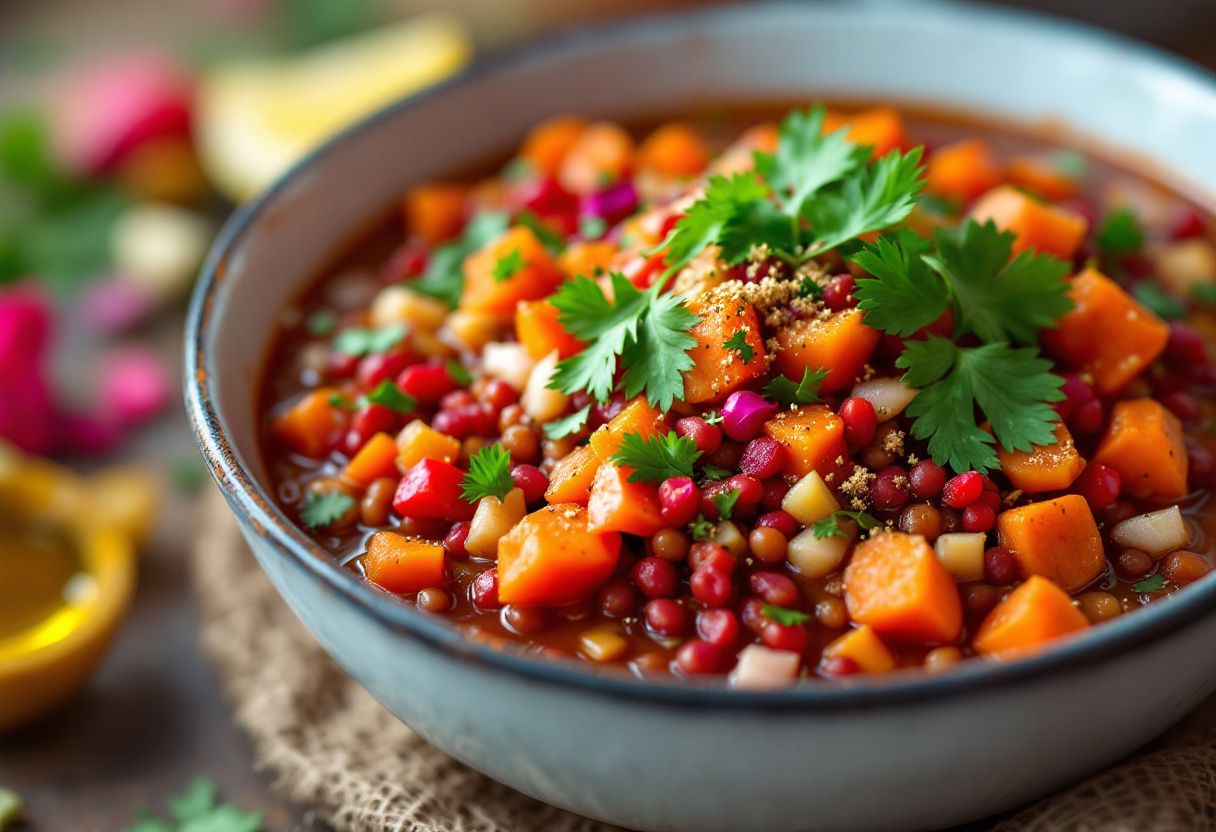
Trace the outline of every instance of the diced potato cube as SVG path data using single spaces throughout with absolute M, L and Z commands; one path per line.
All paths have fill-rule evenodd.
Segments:
M 536 422 L 542 424 L 558 417 L 564 412 L 568 403 L 568 396 L 559 390 L 548 388 L 558 360 L 559 353 L 555 350 L 536 362 L 530 373 L 522 394 L 520 402 L 526 414 Z
M 478 503 L 465 544 L 466 550 L 474 556 L 488 558 L 497 557 L 498 541 L 526 515 L 526 505 L 522 490 L 514 487 L 502 501 L 492 496 L 483 497 Z
M 516 343 L 492 342 L 485 345 L 482 355 L 483 369 L 486 374 L 504 381 L 516 390 L 522 392 L 526 386 L 535 364 L 522 345 Z
M 718 523 L 715 530 L 714 541 L 725 548 L 736 557 L 741 557 L 747 550 L 747 541 L 737 525 L 731 521 L 723 521 Z
M 793 651 L 779 650 L 753 644 L 744 648 L 739 654 L 736 666 L 730 676 L 730 685 L 736 689 L 759 690 L 769 690 L 785 687 L 797 680 L 800 664 L 800 656 Z
M 875 378 L 855 384 L 850 395 L 870 402 L 880 423 L 895 418 L 908 406 L 918 391 L 903 384 L 898 378 Z
M 935 543 L 935 551 L 939 560 L 956 580 L 963 582 L 980 580 L 984 574 L 984 553 L 987 536 L 982 533 L 946 533 L 938 537 Z
M 429 332 L 433 332 L 441 326 L 447 316 L 448 310 L 443 302 L 418 293 L 399 285 L 393 285 L 381 289 L 374 298 L 370 307 L 370 320 L 374 327 L 381 328 L 396 324 L 408 324 L 417 329 Z
M 851 521 L 840 521 L 841 535 L 819 539 L 815 538 L 812 528 L 805 529 L 789 541 L 787 553 L 787 560 L 801 575 L 812 578 L 824 577 L 838 569 L 857 532 L 857 526 Z
M 628 648 L 628 643 L 615 624 L 601 624 L 582 633 L 579 638 L 580 649 L 583 654 L 594 661 L 601 662 L 609 662 L 617 659 L 624 655 Z
M 1161 248 L 1156 260 L 1157 272 L 1161 280 L 1167 287 L 1184 296 L 1189 296 L 1196 285 L 1216 283 L 1216 249 L 1207 241 L 1198 237 L 1169 244 Z
M 1138 549 L 1158 558 L 1186 546 L 1188 541 L 1187 528 L 1177 505 L 1168 508 L 1132 517 L 1116 525 L 1110 535 L 1112 541 L 1121 546 Z
M 455 310 L 448 315 L 445 325 L 448 340 L 454 341 L 454 345 L 469 350 L 479 350 L 492 340 L 503 327 L 503 320 L 497 316 L 488 313 L 466 310 Z
M 805 526 L 809 526 L 839 510 L 840 506 L 832 492 L 818 472 L 812 471 L 806 475 L 794 485 L 782 500 L 782 508 Z

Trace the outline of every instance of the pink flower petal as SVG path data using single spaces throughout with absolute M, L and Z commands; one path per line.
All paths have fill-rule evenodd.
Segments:
M 156 301 L 148 291 L 135 282 L 118 277 L 107 277 L 88 283 L 81 291 L 76 303 L 76 311 L 81 320 L 91 331 L 103 335 L 115 335 L 128 330 L 148 319 L 156 306 Z
M 148 420 L 166 407 L 173 393 L 173 383 L 161 359 L 155 352 L 142 348 L 128 348 L 111 353 L 103 360 L 99 369 L 99 392 L 102 412 L 111 417 L 121 426 L 132 425 Z
M 51 328 L 51 316 L 49 302 L 39 290 L 28 286 L 20 286 L 0 292 L 0 381 L 17 380 L 39 369 L 49 341 Z

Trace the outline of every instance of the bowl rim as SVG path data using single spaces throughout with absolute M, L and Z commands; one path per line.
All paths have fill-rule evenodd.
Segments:
M 1005 686 L 1030 684 L 1063 669 L 1078 670 L 1110 658 L 1126 656 L 1173 632 L 1195 624 L 1216 606 L 1216 578 L 1030 657 L 1010 662 L 975 661 L 940 676 L 912 670 L 875 680 L 869 677 L 798 685 L 771 691 L 733 690 L 722 683 L 683 679 L 640 679 L 626 672 L 598 672 L 580 665 L 494 648 L 469 640 L 452 624 L 430 617 L 371 587 L 343 568 L 292 523 L 241 462 L 226 436 L 225 420 L 213 402 L 214 373 L 205 346 L 213 322 L 214 296 L 224 284 L 225 265 L 241 245 L 252 225 L 295 180 L 346 141 L 410 110 L 416 103 L 511 66 L 524 64 L 581 44 L 609 42 L 644 31 L 678 28 L 689 20 L 728 20 L 735 16 L 776 9 L 814 15 L 817 7 L 868 14 L 967 17 L 982 25 L 1015 28 L 1029 37 L 1048 29 L 1071 38 L 1128 52 L 1216 95 L 1216 76 L 1186 59 L 1122 35 L 1057 16 L 1007 8 L 933 2 L 902 6 L 874 3 L 851 5 L 843 3 L 808 4 L 787 0 L 767 0 L 763 2 L 646 14 L 567 30 L 478 61 L 444 81 L 392 103 L 344 129 L 302 158 L 260 195 L 236 208 L 213 243 L 190 301 L 185 328 L 184 397 L 192 431 L 212 475 L 238 519 L 272 543 L 277 552 L 327 586 L 344 603 L 394 632 L 450 657 L 528 682 L 555 685 L 602 696 L 663 706 L 744 711 L 757 715 L 802 710 L 840 711 L 914 705 L 972 695 Z

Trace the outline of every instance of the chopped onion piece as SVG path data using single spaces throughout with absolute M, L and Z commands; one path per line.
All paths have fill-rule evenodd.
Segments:
M 768 690 L 782 688 L 791 684 L 797 679 L 800 663 L 800 655 L 791 651 L 774 649 L 759 645 L 754 644 L 746 646 L 739 654 L 737 664 L 730 676 L 730 685 L 736 689 L 758 690 Z
M 877 378 L 855 384 L 850 396 L 861 398 L 870 402 L 880 423 L 895 418 L 908 406 L 918 391 L 905 385 L 896 378 Z
M 1110 535 L 1112 541 L 1121 546 L 1141 550 L 1156 558 L 1185 547 L 1188 539 L 1186 526 L 1178 506 L 1172 507 L 1132 517 L 1116 525 Z

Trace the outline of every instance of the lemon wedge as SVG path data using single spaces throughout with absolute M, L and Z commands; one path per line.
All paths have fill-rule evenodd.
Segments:
M 196 138 L 201 164 L 213 183 L 230 199 L 241 202 L 264 188 L 312 148 L 337 131 L 391 101 L 444 78 L 465 64 L 472 52 L 467 32 L 456 20 L 444 14 L 429 14 L 371 31 L 289 59 L 234 62 L 212 69 L 201 81 L 197 99 Z

